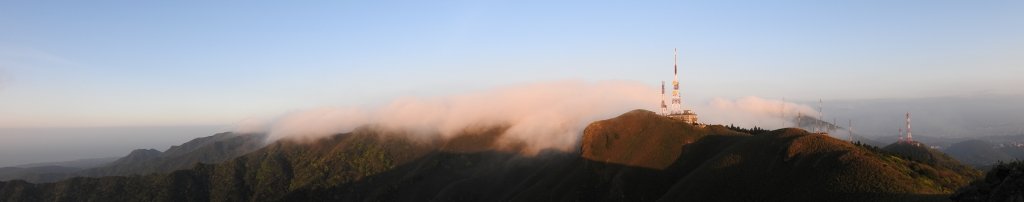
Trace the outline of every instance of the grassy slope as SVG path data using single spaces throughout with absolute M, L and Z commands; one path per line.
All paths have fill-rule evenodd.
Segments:
M 677 120 L 665 118 L 652 112 L 643 110 L 635 110 L 611 119 L 594 122 L 585 129 L 582 144 L 582 157 L 595 161 L 658 169 L 664 169 L 674 163 L 678 158 L 683 148 L 688 144 L 710 135 L 749 136 L 749 135 L 729 130 L 719 126 L 712 126 L 702 128 L 687 124 Z
M 949 189 L 934 185 L 943 180 L 939 177 L 916 174 L 914 167 L 918 167 L 949 172 L 948 168 L 933 167 L 920 163 L 906 160 L 899 157 L 862 148 L 841 140 L 796 129 L 783 129 L 748 137 L 732 138 L 728 140 L 705 139 L 692 146 L 717 147 L 718 153 L 708 154 L 706 149 L 699 151 L 694 155 L 685 155 L 681 161 L 692 159 L 701 163 L 678 182 L 664 199 L 669 200 L 695 199 L 720 201 L 751 200 L 846 200 L 850 201 L 873 200 L 911 200 L 940 198 L 950 193 Z

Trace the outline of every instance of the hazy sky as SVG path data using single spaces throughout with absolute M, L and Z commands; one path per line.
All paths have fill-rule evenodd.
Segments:
M 714 97 L 756 96 L 794 100 L 905 98 L 977 94 L 1021 94 L 1024 83 L 1024 1 L 926 1 L 754 1 L 750 2 L 728 1 L 562 1 L 374 1 L 370 3 L 291 2 L 287 4 L 261 4 L 250 1 L 208 2 L 68 1 L 64 2 L 12 1 L 0 2 L 0 128 L 184 125 L 230 125 L 247 119 L 324 105 L 361 105 L 403 96 L 442 95 L 512 84 L 564 79 L 644 81 L 656 86 L 662 80 L 671 80 L 672 48 L 680 48 L 680 65 L 686 102 L 704 102 Z

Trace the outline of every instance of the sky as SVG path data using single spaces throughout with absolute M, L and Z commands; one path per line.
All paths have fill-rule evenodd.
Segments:
M 677 47 L 685 103 L 706 103 L 713 99 L 754 96 L 795 101 L 919 98 L 987 94 L 1024 94 L 1024 59 L 1024 2 L 1018 1 L 865 1 L 419 1 L 325 2 L 185 1 L 163 2 L 115 1 L 7 1 L 0 3 L 0 128 L 84 128 L 202 126 L 212 133 L 239 122 L 321 106 L 364 105 L 406 96 L 441 96 L 516 84 L 557 80 L 605 81 L 618 80 L 646 82 L 653 86 L 671 78 L 672 50 Z

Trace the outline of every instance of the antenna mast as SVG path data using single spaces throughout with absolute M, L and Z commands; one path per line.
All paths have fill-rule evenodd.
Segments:
M 674 49 L 674 71 L 673 88 L 671 104 L 670 113 L 672 115 L 678 115 L 683 114 L 681 107 L 682 103 L 681 102 L 681 96 L 679 91 L 678 70 L 678 64 L 677 66 L 678 58 L 678 53 L 677 49 Z
M 798 110 L 798 115 L 796 123 L 796 127 L 798 128 L 803 129 L 802 126 L 802 112 L 799 112 Z
M 664 115 L 668 115 L 668 111 L 667 106 L 665 102 L 665 81 L 662 81 L 661 84 L 661 101 L 660 106 L 661 114 Z
M 898 130 L 898 142 L 902 142 L 903 138 L 903 130 L 904 129 L 900 128 Z
M 913 143 L 912 139 L 911 124 L 910 114 L 908 111 L 906 114 L 906 133 L 906 141 L 909 143 Z

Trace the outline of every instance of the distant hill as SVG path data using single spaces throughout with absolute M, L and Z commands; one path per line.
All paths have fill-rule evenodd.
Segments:
M 1011 161 L 1014 157 L 997 149 L 995 145 L 983 140 L 969 140 L 953 144 L 944 150 L 948 154 L 970 165 L 979 166 L 984 166 L 994 164 L 1000 161 Z
M 118 159 L 118 157 L 107 157 L 105 158 L 95 158 L 74 160 L 70 161 L 52 162 L 35 163 L 18 165 L 11 167 L 29 168 L 33 167 L 50 166 L 70 167 L 83 169 L 97 167 L 114 161 Z
M 84 176 L 91 177 L 140 175 L 154 173 L 165 173 L 177 170 L 189 169 L 197 163 L 220 163 L 251 152 L 263 147 L 265 135 L 259 134 L 252 134 L 242 135 L 230 133 L 221 133 L 206 137 L 197 138 L 183 144 L 171 147 L 164 152 L 153 149 L 135 149 L 126 156 L 117 158 L 91 159 L 76 161 L 48 163 L 30 164 L 23 167 L 12 167 L 0 168 L 0 180 L 13 180 L 18 179 L 33 182 L 53 182 L 74 177 Z M 88 165 L 88 167 L 73 167 L 73 165 Z
M 212 136 L 197 138 L 185 143 L 171 147 L 163 152 L 153 149 L 138 149 L 133 151 L 128 155 L 104 166 L 88 169 L 78 172 L 82 176 L 121 176 L 167 172 L 192 168 L 196 163 L 203 163 L 207 164 L 218 163 L 252 152 L 264 146 L 265 134 L 248 134 L 242 135 L 231 133 L 220 133 Z
M 513 148 L 495 149 L 496 142 L 507 128 L 501 127 L 467 130 L 451 139 L 431 141 L 416 141 L 402 138 L 403 134 L 370 126 L 361 127 L 352 132 L 305 143 L 286 140 L 278 141 L 258 150 L 219 164 L 199 164 L 189 169 L 163 174 L 123 177 L 75 178 L 54 183 L 33 184 L 22 181 L 0 182 L 0 201 L 339 201 L 655 201 L 744 201 L 748 200 L 789 201 L 913 201 L 943 199 L 959 186 L 942 180 L 946 178 L 965 178 L 945 167 L 931 165 L 867 147 L 797 129 L 784 129 L 753 135 L 732 131 L 720 126 L 699 127 L 672 120 L 647 111 L 638 110 L 589 125 L 583 132 L 579 152 L 544 151 L 534 155 L 522 155 Z
M 50 162 L 26 164 L 9 167 L 4 167 L 0 168 L 0 180 L 11 180 L 18 179 L 36 182 L 50 182 L 64 179 L 75 176 L 75 173 L 84 169 L 100 166 L 118 159 L 116 157 L 106 158 L 86 159 L 58 162 Z
M 944 150 L 944 152 L 957 159 L 970 165 L 981 168 L 991 166 L 1001 162 L 1009 162 L 1024 159 L 1024 147 L 1020 147 L 1011 144 L 997 145 L 989 141 L 978 139 L 973 139 L 953 144 Z
M 51 182 L 73 177 L 75 172 L 82 170 L 81 168 L 60 166 L 36 166 L 34 167 L 29 167 L 25 168 L 19 167 L 6 167 L 0 168 L 0 180 L 26 180 L 36 182 Z

